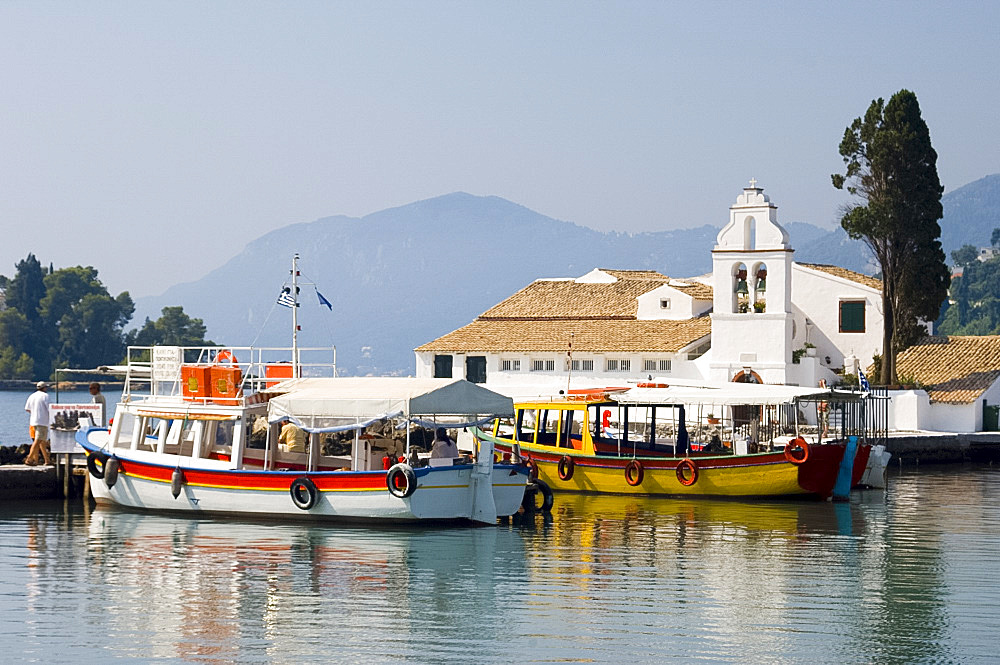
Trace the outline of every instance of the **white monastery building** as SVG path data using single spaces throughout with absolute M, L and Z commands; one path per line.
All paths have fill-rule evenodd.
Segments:
M 777 209 L 753 179 L 730 208 L 729 220 L 719 233 L 712 253 L 713 271 L 706 275 L 678 280 L 654 271 L 596 269 L 579 277 L 539 279 L 480 315 L 471 323 L 415 349 L 417 377 L 462 377 L 517 398 L 573 388 L 622 385 L 638 382 L 708 382 L 742 381 L 797 385 L 835 384 L 842 374 L 870 366 L 882 343 L 881 281 L 837 266 L 796 263 L 788 232 L 777 223 Z M 967 432 L 982 428 L 985 405 L 973 414 L 983 394 L 1000 396 L 1000 369 L 977 394 L 961 393 L 967 412 L 961 419 Z M 953 419 L 927 415 L 933 398 L 924 394 L 903 399 L 906 411 L 895 420 L 914 427 Z M 1000 368 L 1000 338 L 994 346 Z

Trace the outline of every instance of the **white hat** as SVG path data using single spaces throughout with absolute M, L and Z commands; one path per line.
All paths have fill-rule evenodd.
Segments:
M 49 387 L 48 383 L 44 381 L 40 381 L 36 383 L 36 388 L 40 390 L 45 389 Z

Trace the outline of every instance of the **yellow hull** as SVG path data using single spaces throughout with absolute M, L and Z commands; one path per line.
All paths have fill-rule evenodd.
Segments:
M 698 463 L 706 458 L 693 460 L 698 467 L 697 481 L 687 487 L 678 480 L 675 467 L 653 468 L 644 463 L 643 481 L 635 486 L 629 485 L 620 464 L 615 466 L 604 466 L 604 459 L 576 457 L 572 476 L 567 480 L 560 480 L 558 472 L 558 460 L 543 460 L 533 455 L 540 476 L 555 492 L 566 491 L 639 495 L 704 495 L 725 497 L 797 495 L 809 493 L 799 486 L 798 477 L 799 468 L 784 460 L 768 463 L 761 459 L 753 460 L 754 457 L 774 457 L 774 455 L 748 456 L 744 459 L 751 463 L 745 466 L 709 467 Z M 522 453 L 531 454 L 531 448 L 523 447 Z

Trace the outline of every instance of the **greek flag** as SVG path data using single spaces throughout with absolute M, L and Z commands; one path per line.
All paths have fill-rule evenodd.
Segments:
M 282 291 L 277 300 L 277 304 L 287 307 L 291 308 L 295 306 L 295 300 L 291 293 L 290 288 L 285 287 Z
M 861 391 L 866 393 L 870 391 L 870 384 L 863 372 L 859 367 L 858 374 L 859 384 Z

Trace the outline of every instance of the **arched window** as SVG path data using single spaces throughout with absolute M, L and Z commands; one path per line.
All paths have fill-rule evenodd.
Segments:
M 748 273 L 746 265 L 741 262 L 734 265 L 732 269 L 733 298 L 732 300 L 733 312 L 741 313 L 745 313 L 749 312 L 750 294 L 748 279 Z
M 744 219 L 743 246 L 743 250 L 752 250 L 756 248 L 756 237 L 755 239 L 756 225 L 755 219 L 753 216 L 749 216 Z
M 751 300 L 752 304 L 752 308 L 755 313 L 763 313 L 766 309 L 767 268 L 765 263 L 760 262 L 755 264 L 749 278 L 749 284 L 752 288 L 752 296 Z

